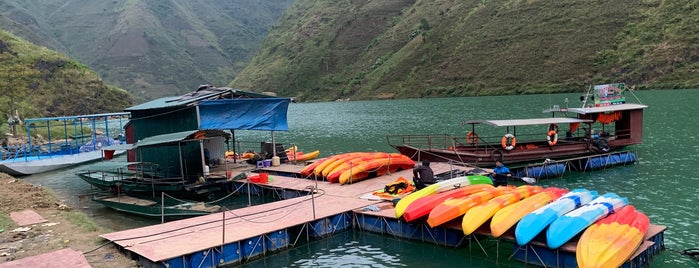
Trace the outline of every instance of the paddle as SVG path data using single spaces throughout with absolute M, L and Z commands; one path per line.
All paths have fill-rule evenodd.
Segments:
M 530 177 L 514 177 L 512 178 L 518 179 L 525 182 L 525 183 L 530 184 L 535 184 L 537 182 L 536 178 Z

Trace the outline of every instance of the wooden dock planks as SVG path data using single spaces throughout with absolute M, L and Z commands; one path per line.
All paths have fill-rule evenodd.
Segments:
M 103 238 L 113 241 L 128 250 L 138 254 L 152 261 L 160 261 L 238 241 L 298 225 L 314 220 L 312 203 L 314 202 L 316 218 L 327 217 L 373 204 L 377 201 L 371 201 L 338 197 L 325 194 L 315 194 L 313 202 L 310 196 L 306 196 L 229 211 L 183 220 L 102 235 Z M 225 224 L 225 241 L 223 241 L 223 216 L 224 212 L 226 217 Z
M 273 175 L 270 182 L 257 184 L 289 190 L 310 191 L 308 187 L 317 185 L 318 189 L 312 200 L 310 195 L 208 215 L 150 226 L 101 235 L 105 239 L 111 240 L 122 247 L 154 262 L 168 260 L 188 254 L 255 237 L 276 231 L 310 222 L 319 219 L 363 208 L 381 202 L 361 199 L 359 197 L 367 193 L 382 189 L 387 184 L 402 176 L 412 180 L 412 170 L 404 170 L 387 175 L 362 181 L 357 183 L 344 185 L 333 183 Z M 436 174 L 458 168 L 444 163 L 433 163 L 432 168 Z M 303 166 L 289 165 L 284 168 L 285 172 L 299 172 Z M 223 221 L 225 214 L 225 236 Z

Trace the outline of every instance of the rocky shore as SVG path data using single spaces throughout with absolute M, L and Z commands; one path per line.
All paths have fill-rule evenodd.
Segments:
M 69 248 L 82 252 L 92 267 L 138 267 L 137 263 L 121 254 L 115 246 L 98 236 L 109 231 L 95 224 L 86 214 L 65 205 L 47 188 L 34 185 L 0 172 L 0 230 L 0 264 L 11 261 L 62 249 Z M 49 222 L 20 227 L 16 225 L 10 218 L 10 213 L 30 208 Z

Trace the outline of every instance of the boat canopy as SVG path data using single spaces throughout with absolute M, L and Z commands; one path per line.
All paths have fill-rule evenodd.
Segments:
M 554 117 L 552 118 L 543 118 L 521 119 L 497 120 L 472 120 L 463 122 L 462 124 L 486 124 L 498 127 L 520 126 L 531 125 L 543 125 L 556 124 L 579 123 L 590 123 L 594 120 L 563 117 Z
M 619 111 L 644 109 L 648 107 L 648 106 L 640 104 L 628 103 L 624 103 L 626 104 L 622 104 L 603 106 L 598 107 L 578 108 L 568 108 L 567 111 L 579 114 L 586 114 L 603 113 Z
M 148 137 L 138 141 L 132 146 L 135 148 L 150 146 L 169 144 L 174 144 L 185 141 L 196 139 L 204 139 L 207 137 L 220 137 L 222 136 L 227 138 L 230 137 L 230 134 L 220 130 L 188 130 L 190 131 L 185 131 L 165 134 Z

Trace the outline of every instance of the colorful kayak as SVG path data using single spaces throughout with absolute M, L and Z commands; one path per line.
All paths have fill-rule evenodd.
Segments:
M 325 168 L 322 172 L 323 176 L 325 176 L 328 181 L 333 182 L 339 182 L 339 178 L 342 173 L 348 170 L 355 168 L 358 166 L 371 160 L 378 159 L 387 158 L 391 156 L 390 154 L 386 153 L 377 153 L 371 154 L 362 155 L 347 159 L 343 161 L 337 161 Z
M 463 197 L 465 196 L 495 188 L 489 184 L 478 184 L 476 185 L 471 185 L 467 186 L 420 198 L 411 203 L 406 209 L 402 217 L 405 221 L 410 222 L 429 214 L 432 209 L 446 200 L 450 199 Z
M 464 197 L 446 200 L 442 203 L 434 207 L 430 212 L 427 221 L 428 224 L 432 227 L 438 226 L 465 214 L 471 208 L 484 203 L 493 198 L 501 195 L 515 189 L 514 187 L 505 187 L 501 186 L 499 187 L 487 190 Z
M 464 187 L 469 185 L 482 184 L 492 184 L 492 180 L 490 178 L 483 176 L 462 176 L 438 182 L 428 186 L 409 195 L 401 199 L 395 206 L 395 212 L 396 218 L 400 218 L 410 204 L 421 197 L 428 196 L 443 192 L 452 189 Z
M 634 206 L 630 205 L 624 207 L 605 218 L 600 220 L 588 228 L 582 235 L 577 245 L 576 256 L 578 267 L 584 268 L 613 267 L 619 267 L 628 260 L 641 244 L 644 236 L 650 224 L 649 218 L 644 214 L 636 210 Z
M 300 172 L 301 175 L 305 177 L 309 176 L 309 175 L 313 174 L 316 167 L 331 159 L 331 157 L 325 157 L 327 158 L 323 158 L 316 161 L 315 162 L 305 166 Z
M 597 198 L 598 194 L 596 191 L 590 191 L 586 189 L 574 189 L 574 190 L 564 195 L 551 203 L 528 214 L 520 220 L 515 229 L 515 235 L 518 245 L 524 245 L 528 243 L 533 239 L 555 220 L 559 217 Z
M 321 151 L 317 150 L 309 153 L 297 152 L 295 154 L 291 155 L 287 154 L 287 158 L 291 161 L 295 161 L 299 162 L 311 160 L 317 158 Z
M 374 174 L 380 176 L 388 172 L 392 173 L 400 169 L 409 169 L 413 168 L 415 164 L 413 160 L 401 154 L 400 157 L 394 157 L 370 160 L 342 173 L 339 177 L 339 183 L 344 185 L 344 184 L 357 182 L 365 179 Z
M 366 153 L 354 156 L 350 156 L 343 158 L 328 165 L 322 169 L 321 173 L 323 177 L 327 177 L 331 172 L 335 172 L 338 167 L 344 168 L 343 171 L 352 163 L 357 163 L 375 159 L 387 158 L 390 155 L 387 153 Z M 339 173 L 338 176 L 339 178 Z
M 543 191 L 521 201 L 507 206 L 501 209 L 494 214 L 491 220 L 490 227 L 492 236 L 499 237 L 512 227 L 527 214 L 557 199 L 562 195 L 568 192 L 568 190 L 554 187 L 549 187 Z
M 500 209 L 517 202 L 532 195 L 543 191 L 542 187 L 537 186 L 523 185 L 512 191 L 494 198 L 485 203 L 470 209 L 464 216 L 462 222 L 462 228 L 465 235 L 470 235 L 479 227 L 494 215 Z
M 547 231 L 547 243 L 549 247 L 553 249 L 558 248 L 588 227 L 596 221 L 620 209 L 628 204 L 628 199 L 620 197 L 614 193 L 607 193 L 595 199 L 589 203 L 579 208 L 565 214 L 552 222 Z
M 348 153 L 330 156 L 324 161 L 318 165 L 313 169 L 313 173 L 317 176 L 321 176 L 323 171 L 327 166 L 331 165 L 337 161 L 343 161 L 346 159 L 365 154 L 369 154 L 365 152 L 356 152 L 354 153 Z

